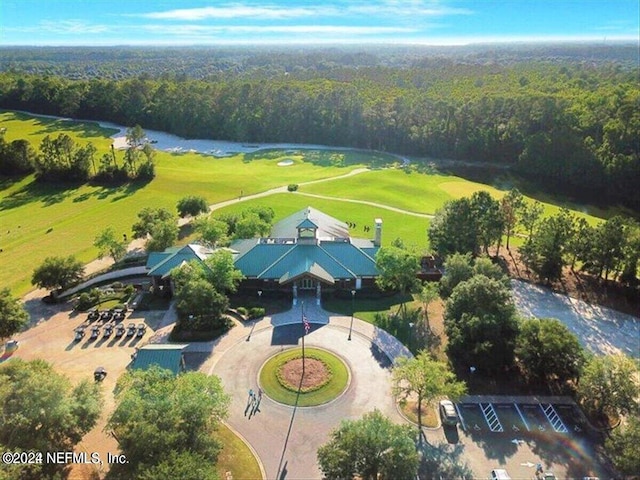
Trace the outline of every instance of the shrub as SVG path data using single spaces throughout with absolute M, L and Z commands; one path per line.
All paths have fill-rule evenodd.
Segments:
M 248 315 L 248 311 L 247 308 L 241 306 L 236 309 L 236 310 L 239 314 L 245 317 L 249 316 Z
M 265 308 L 261 307 L 253 307 L 249 309 L 248 317 L 251 319 L 257 318 L 261 317 L 265 315 Z
M 75 309 L 79 311 L 85 311 L 92 307 L 95 303 L 91 296 L 87 292 L 80 294 L 75 305 Z
M 298 190 L 298 184 L 289 184 L 287 188 L 289 190 L 287 191 L 293 192 Z

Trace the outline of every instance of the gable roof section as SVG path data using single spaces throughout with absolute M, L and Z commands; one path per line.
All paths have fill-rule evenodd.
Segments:
M 327 283 L 334 284 L 335 280 L 323 267 L 316 263 L 309 265 L 298 265 L 291 271 L 286 272 L 279 280 L 279 284 L 283 284 L 292 281 L 305 275 L 308 275 Z
M 280 244 L 254 243 L 253 247 L 243 255 L 236 259 L 235 263 L 235 267 L 239 269 L 245 277 L 259 277 L 262 272 L 267 269 L 279 260 L 282 256 L 287 254 L 290 250 L 294 248 L 296 244 Z
M 208 255 L 212 253 L 212 250 L 202 246 L 194 244 L 190 244 L 183 247 L 176 247 L 168 249 L 164 252 L 160 253 L 155 252 L 149 255 L 147 262 L 148 275 L 164 277 L 169 274 L 172 269 L 193 260 L 203 261 Z
M 154 365 L 171 371 L 175 374 L 182 372 L 184 368 L 182 352 L 186 345 L 172 344 L 150 344 L 142 347 L 138 350 L 131 367 L 133 369 L 148 369 Z
M 373 256 L 348 242 L 321 242 L 320 247 L 345 268 L 359 276 L 376 276 L 378 273 L 375 262 L 375 252 L 371 252 Z M 374 250 L 377 252 L 377 248 Z
M 301 226 L 306 228 L 306 225 L 301 225 L 308 220 L 313 226 L 312 228 L 317 228 L 317 238 L 349 238 L 349 230 L 347 224 L 318 210 L 311 207 L 307 207 L 295 213 L 275 224 L 272 228 L 271 237 L 276 238 L 294 238 L 298 236 L 297 228 Z
M 257 276 L 258 278 L 269 279 L 289 279 L 296 278 L 305 273 L 311 273 L 315 270 L 317 278 L 355 278 L 356 275 L 343 266 L 324 250 L 320 247 L 316 245 L 297 244 Z M 321 272 L 317 267 L 321 267 L 326 274 Z

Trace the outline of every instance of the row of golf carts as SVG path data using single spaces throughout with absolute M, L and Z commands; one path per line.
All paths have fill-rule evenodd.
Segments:
M 144 336 L 146 330 L 146 326 L 143 322 L 137 325 L 130 322 L 126 328 L 123 324 L 117 324 L 114 328 L 114 324 L 105 324 L 102 328 L 96 325 L 92 327 L 91 326 L 89 340 L 96 340 L 102 335 L 103 338 L 109 338 L 113 335 L 116 338 L 127 337 L 127 338 Z M 75 334 L 74 341 L 80 341 L 86 336 L 87 327 L 83 326 L 79 326 L 74 330 Z
M 125 337 L 129 338 L 134 337 L 142 337 L 146 331 L 146 326 L 143 322 L 137 325 L 130 322 L 126 328 L 122 322 L 126 315 L 126 309 L 113 309 L 100 311 L 94 308 L 88 312 L 87 321 L 82 325 L 74 329 L 74 341 L 81 341 L 86 335 L 88 329 L 90 332 L 89 340 L 95 340 L 102 336 L 104 338 L 109 338 L 113 335 L 117 338 Z M 102 322 L 102 328 L 97 324 Z M 91 326 L 94 321 L 96 323 Z

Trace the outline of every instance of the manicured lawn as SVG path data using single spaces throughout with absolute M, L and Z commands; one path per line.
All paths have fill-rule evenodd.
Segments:
M 220 424 L 216 435 L 220 440 L 224 446 L 218 458 L 216 468 L 220 479 L 226 479 L 226 472 L 230 472 L 235 480 L 254 480 L 262 478 L 258 462 L 253 454 L 246 444 L 226 426 L 224 424 Z
M 354 177 L 299 187 L 300 192 L 317 194 L 340 198 L 371 201 L 388 205 L 408 211 L 432 214 L 436 212 L 446 201 L 470 196 L 476 191 L 487 191 L 496 199 L 502 198 L 507 191 L 486 184 L 474 182 L 453 175 L 421 173 L 417 171 L 394 170 L 387 169 L 368 172 Z M 554 199 L 547 197 L 539 197 L 545 209 L 545 215 L 553 215 L 558 213 L 562 207 L 568 208 L 579 217 L 584 217 L 591 224 L 597 223 L 600 219 L 587 213 L 591 208 L 596 215 L 607 216 L 618 212 L 566 203 L 559 206 L 552 203 Z M 531 197 L 526 197 L 529 201 L 533 201 Z
M 373 238 L 374 226 L 374 219 L 380 217 L 383 221 L 382 244 L 387 245 L 397 238 L 402 238 L 405 243 L 423 249 L 427 247 L 427 238 L 426 233 L 429 223 L 429 219 L 416 217 L 366 205 L 349 203 L 336 200 L 315 199 L 294 193 L 272 195 L 259 199 L 230 206 L 216 211 L 214 215 L 223 213 L 238 212 L 252 205 L 264 205 L 273 208 L 276 213 L 275 223 L 289 215 L 306 207 L 311 206 L 343 221 L 355 223 L 357 228 L 351 230 L 351 236 L 365 238 Z M 364 232 L 364 225 L 371 226 L 371 232 Z
M 455 197 L 440 187 L 440 185 L 456 178 L 444 175 L 427 175 L 415 172 L 408 173 L 403 170 L 393 169 L 385 169 L 372 171 L 352 177 L 319 184 L 300 186 L 301 192 L 360 200 L 365 200 L 388 205 L 414 212 L 433 214 L 446 201 Z
M 301 356 L 301 348 L 290 349 L 271 357 L 264 365 L 260 373 L 260 384 L 267 395 L 275 401 L 289 405 L 297 405 L 301 407 L 321 405 L 334 399 L 343 392 L 349 382 L 349 372 L 343 361 L 329 352 L 320 349 L 307 347 L 304 352 L 307 358 L 311 357 L 319 359 L 331 370 L 332 374 L 331 380 L 322 387 L 314 391 L 297 393 L 282 386 L 277 377 L 278 368 L 290 360 Z
M 396 312 L 404 299 L 408 307 L 417 308 L 417 301 L 414 306 L 412 295 L 406 295 L 396 294 L 389 296 L 383 296 L 362 298 L 357 293 L 353 302 L 354 316 L 370 323 L 375 324 L 375 317 L 376 313 L 386 314 Z M 334 296 L 328 295 L 323 298 L 322 302 L 323 308 L 331 312 L 351 316 L 352 302 L 350 298 L 337 298 Z

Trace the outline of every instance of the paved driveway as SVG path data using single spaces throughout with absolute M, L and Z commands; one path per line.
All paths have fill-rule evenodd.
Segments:
M 590 304 L 552 291 L 546 288 L 525 282 L 513 280 L 512 285 L 515 302 L 520 313 L 527 317 L 548 318 L 556 318 L 563 322 L 578 338 L 582 345 L 590 351 L 597 354 L 604 354 L 623 353 L 636 358 L 640 358 L 640 318 L 613 310 L 608 308 Z
M 317 448 L 328 440 L 330 431 L 340 424 L 343 419 L 355 419 L 376 408 L 397 422 L 402 422 L 391 394 L 391 361 L 381 350 L 388 347 L 393 358 L 394 352 L 405 353 L 394 338 L 390 338 L 368 323 L 354 318 L 352 340 L 348 340 L 350 317 L 331 316 L 317 307 L 308 304 L 304 312 L 312 324 L 312 330 L 306 338 L 305 345 L 324 348 L 340 356 L 350 368 L 350 384 L 342 396 L 324 406 L 297 408 L 277 404 L 265 396 L 261 403 L 259 412 L 250 418 L 244 414 L 249 389 L 257 390 L 259 370 L 265 361 L 277 352 L 298 346 L 303 329 L 300 323 L 301 313 L 299 308 L 264 319 L 254 324 L 238 325 L 213 348 L 213 362 L 207 362 L 209 372 L 221 377 L 226 391 L 233 397 L 228 423 L 248 441 L 255 450 L 263 464 L 267 478 L 309 479 L 321 477 L 316 455 Z M 240 472 L 233 472 L 235 479 Z

